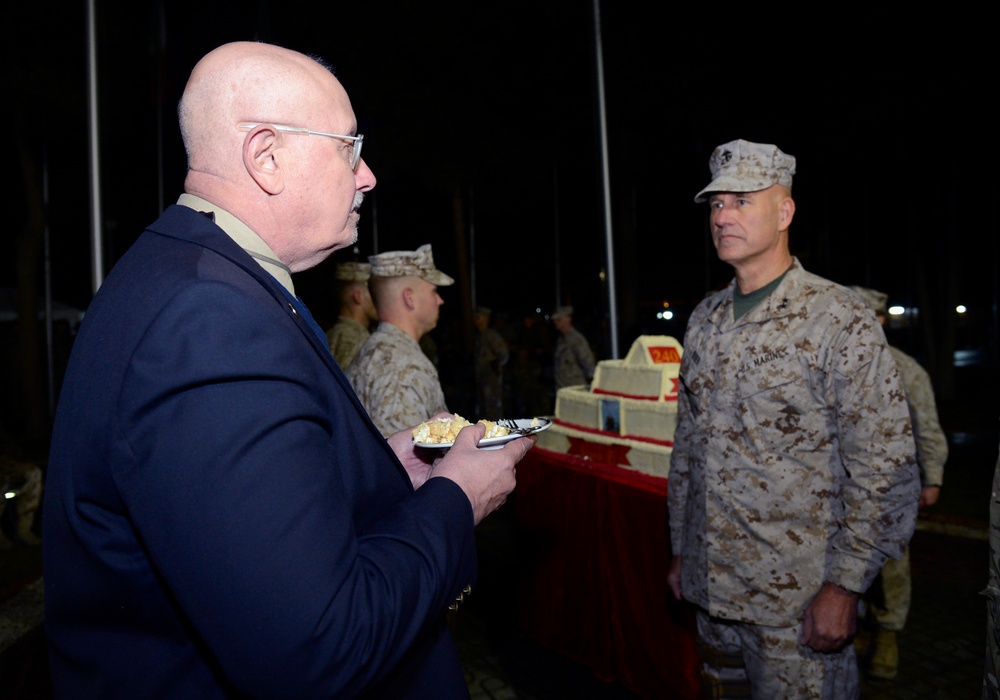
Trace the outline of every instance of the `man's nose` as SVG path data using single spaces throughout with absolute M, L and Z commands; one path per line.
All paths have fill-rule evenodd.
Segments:
M 373 172 L 362 157 L 356 169 L 355 174 L 357 189 L 362 192 L 367 192 L 374 188 L 376 180 Z
M 712 217 L 712 222 L 714 226 L 724 226 L 730 224 L 732 221 L 732 216 L 735 208 L 724 203 L 723 203 L 713 210 Z

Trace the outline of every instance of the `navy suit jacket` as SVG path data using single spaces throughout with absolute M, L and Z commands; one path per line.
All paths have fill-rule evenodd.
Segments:
M 77 698 L 355 697 L 420 698 L 468 697 L 462 670 L 445 622 L 445 610 L 475 578 L 474 522 L 470 502 L 454 482 L 436 477 L 415 492 L 402 466 L 366 414 L 327 348 L 272 278 L 205 215 L 173 205 L 138 240 L 113 269 L 85 315 L 65 377 L 53 433 L 44 509 L 46 625 L 56 695 Z

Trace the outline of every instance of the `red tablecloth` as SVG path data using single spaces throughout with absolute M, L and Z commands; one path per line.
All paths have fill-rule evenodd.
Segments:
M 698 670 L 693 613 L 670 596 L 666 581 L 670 552 L 666 513 L 666 479 L 535 447 L 518 466 L 515 503 L 520 550 L 524 555 L 519 621 L 522 632 L 539 643 L 586 665 L 600 678 L 617 681 L 643 698 L 698 698 Z

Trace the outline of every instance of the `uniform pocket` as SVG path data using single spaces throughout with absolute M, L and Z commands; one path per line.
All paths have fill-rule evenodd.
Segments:
M 796 362 L 772 362 L 764 367 L 753 367 L 740 372 L 737 379 L 738 409 L 742 414 L 742 424 L 751 434 L 752 441 L 765 450 L 785 450 L 795 446 L 808 431 L 808 424 L 816 419 L 809 414 L 817 409 L 811 401 L 801 369 Z

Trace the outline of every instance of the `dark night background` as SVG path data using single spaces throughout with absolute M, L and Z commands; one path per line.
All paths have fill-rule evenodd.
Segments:
M 914 312 L 886 331 L 890 341 L 916 357 L 931 374 L 950 451 L 945 486 L 931 517 L 973 519 L 985 535 L 1000 424 L 998 344 L 1000 333 L 995 32 L 988 11 L 979 16 L 956 6 L 704 6 L 601 0 L 601 19 L 619 355 L 643 332 L 682 336 L 692 306 L 732 278 L 707 239 L 706 209 L 692 198 L 709 181 L 708 159 L 715 145 L 738 138 L 775 144 L 798 159 L 791 247 L 808 270 L 839 282 L 879 288 Z M 323 325 L 335 320 L 331 274 L 337 260 L 432 242 L 437 265 L 459 281 L 447 290 L 435 339 L 448 407 L 473 418 L 470 309 L 476 304 L 489 306 L 507 333 L 526 315 L 546 330 L 545 313 L 566 302 L 600 358 L 611 357 L 592 2 L 588 0 L 313 2 L 262 0 L 96 0 L 101 211 L 105 273 L 182 189 L 185 167 L 175 110 L 190 69 L 210 49 L 232 40 L 263 40 L 321 56 L 331 64 L 350 95 L 365 141 L 364 156 L 379 182 L 363 206 L 358 245 L 295 277 L 296 289 Z M 49 275 L 52 298 L 84 311 L 92 299 L 86 5 L 84 1 L 8 3 L 0 45 L 1 143 L 12 146 L 2 167 L 7 219 L 0 265 L 0 453 L 12 446 L 44 466 L 52 406 L 74 337 L 68 323 L 56 322 L 49 364 L 44 325 L 36 322 Z M 910 629 L 921 670 L 913 675 L 921 693 L 972 667 L 972 685 L 978 685 L 986 543 L 949 537 L 915 547 L 915 606 Z M 483 546 L 480 583 L 473 609 L 483 616 L 507 670 L 543 668 L 542 678 L 555 678 L 553 657 L 515 637 L 518 568 Z M 7 651 L 0 692 L 18 688 L 15 676 L 46 686 L 44 636 L 35 630 L 33 664 Z M 39 572 L 37 548 L 20 547 L 25 560 Z M 568 691 L 556 681 L 550 697 L 591 697 Z M 677 315 L 669 322 L 654 318 L 666 301 Z M 487 525 L 502 533 L 511 506 Z M 958 653 L 962 633 L 975 653 Z
M 798 159 L 791 247 L 809 270 L 840 282 L 876 287 L 920 314 L 888 335 L 930 369 L 940 401 L 975 410 L 975 429 L 995 434 L 1000 411 L 996 378 L 998 289 L 995 124 L 991 105 L 995 61 L 971 19 L 886 20 L 835 15 L 796 28 L 768 18 L 715 17 L 624 0 L 602 3 L 601 13 L 620 355 L 642 331 L 682 336 L 688 312 L 704 294 L 731 279 L 708 242 L 705 209 L 691 198 L 708 180 L 707 160 L 715 145 L 736 138 L 775 143 Z M 261 39 L 327 58 L 350 94 L 365 139 L 364 156 L 379 180 L 363 208 L 358 250 L 346 250 L 296 279 L 297 289 L 322 322 L 332 322 L 336 311 L 328 294 L 333 263 L 353 256 L 432 243 L 438 266 L 460 280 L 447 291 L 437 338 L 445 361 L 461 364 L 471 304 L 490 305 L 501 322 L 569 302 L 600 357 L 609 357 L 600 158 L 592 3 L 579 1 L 311 3 L 305 2 L 97 2 L 101 192 L 107 269 L 182 188 L 185 164 L 174 109 L 192 65 L 208 50 L 229 40 Z M 11 254 L 0 262 L 4 285 L 43 291 L 43 223 L 50 234 L 53 297 L 84 310 L 90 298 L 85 4 L 33 4 L 10 7 L 3 83 L 8 99 L 4 133 L 19 155 L 8 163 Z M 44 363 L 44 337 L 32 343 L 5 329 L 4 424 L 22 430 L 32 410 L 31 373 Z M 654 319 L 665 300 L 678 314 L 670 323 Z M 463 369 L 444 379 L 462 392 Z M 47 219 L 41 213 L 43 172 L 47 177 Z M 56 342 L 57 373 L 69 341 Z

